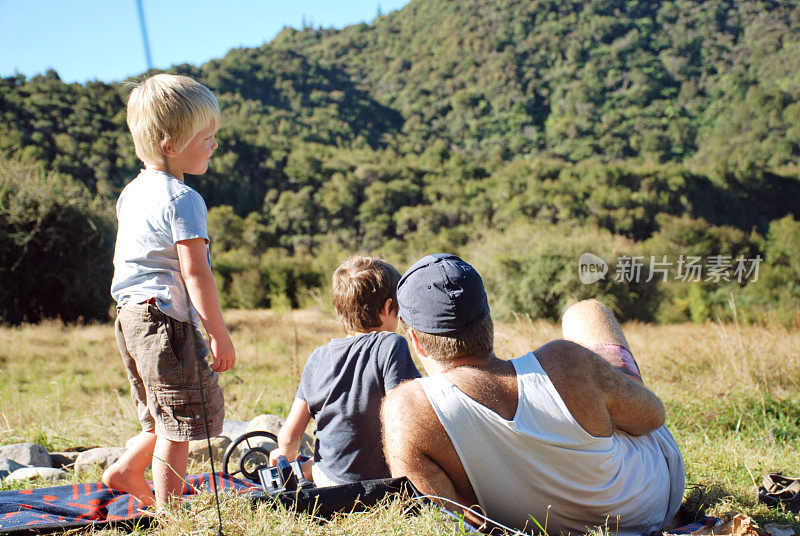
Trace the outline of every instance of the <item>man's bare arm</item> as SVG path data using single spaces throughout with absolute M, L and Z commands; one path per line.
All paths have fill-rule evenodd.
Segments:
M 393 477 L 406 476 L 421 493 L 445 498 L 456 503 L 471 506 L 477 502 L 471 489 L 458 492 L 456 485 L 446 469 L 442 467 L 457 463 L 461 474 L 463 469 L 452 445 L 418 381 L 412 380 L 399 385 L 387 393 L 382 406 L 383 442 L 386 459 Z M 470 522 L 479 526 L 484 522 L 449 501 L 436 501 L 453 512 L 464 514 Z M 448 469 L 459 480 L 464 479 L 455 466 Z
M 614 427 L 633 435 L 643 435 L 652 431 L 664 424 L 666 415 L 664 405 L 658 397 L 641 382 L 619 371 L 597 356 L 601 363 L 598 364 L 597 374 L 600 387 L 606 395 L 606 405 Z
M 557 340 L 544 345 L 534 352 L 568 409 L 579 424 L 589 433 L 597 437 L 610 435 L 615 428 L 633 435 L 643 435 L 661 426 L 666 418 L 663 405 L 656 395 L 641 383 L 613 367 L 599 355 L 579 344 L 564 340 Z

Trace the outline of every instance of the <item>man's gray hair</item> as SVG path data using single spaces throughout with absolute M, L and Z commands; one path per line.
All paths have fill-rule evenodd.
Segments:
M 483 319 L 465 331 L 451 335 L 436 335 L 422 332 L 409 326 L 404 322 L 402 323 L 406 331 L 413 329 L 420 346 L 430 358 L 440 361 L 450 361 L 461 358 L 474 356 L 479 357 L 485 357 L 493 353 L 494 328 L 491 314 L 487 314 Z

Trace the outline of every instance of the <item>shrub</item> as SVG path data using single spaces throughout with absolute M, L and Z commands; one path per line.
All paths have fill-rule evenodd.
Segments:
M 658 288 L 656 279 L 647 283 L 647 267 L 643 266 L 639 277 L 627 279 L 618 277 L 616 260 L 632 254 L 633 242 L 617 237 L 606 231 L 594 228 L 576 230 L 564 226 L 516 224 L 504 232 L 491 234 L 463 249 L 464 258 L 482 274 L 494 316 L 499 319 L 506 319 L 515 315 L 528 315 L 534 318 L 559 319 L 564 309 L 574 301 L 595 297 L 607 304 L 621 320 L 636 319 L 646 321 L 652 320 L 658 304 Z M 579 260 L 582 254 L 589 252 L 601 257 L 608 264 L 608 271 L 602 279 L 589 285 L 579 280 Z
M 111 299 L 109 291 L 113 270 L 112 264 L 115 221 L 110 204 L 90 195 L 85 187 L 73 180 L 54 173 L 46 174 L 16 162 L 0 161 L 0 320 L 10 323 L 35 322 L 48 317 L 59 317 L 66 321 L 107 318 Z

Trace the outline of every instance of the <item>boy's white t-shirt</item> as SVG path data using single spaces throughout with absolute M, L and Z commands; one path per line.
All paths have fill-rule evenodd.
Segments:
M 111 287 L 111 293 L 119 307 L 129 303 L 139 303 L 154 297 L 159 308 L 167 315 L 177 320 L 200 326 L 199 316 L 190 301 L 184 281 L 181 275 L 176 242 L 184 240 L 203 237 L 208 245 L 207 208 L 200 194 L 176 178 L 164 172 L 145 169 L 123 189 L 116 206 L 118 222 L 118 230 L 114 258 L 114 275 Z

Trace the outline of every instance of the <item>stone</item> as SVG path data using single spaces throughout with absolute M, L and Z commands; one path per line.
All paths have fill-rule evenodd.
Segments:
M 767 523 L 764 528 L 766 532 L 772 536 L 794 536 L 794 531 L 791 525 L 784 525 L 773 523 Z
M 94 470 L 94 468 L 98 466 L 104 469 L 114 463 L 127 450 L 123 447 L 100 447 L 81 452 L 74 462 L 74 470 L 77 475 Z
M 205 439 L 201 440 L 189 441 L 189 460 L 200 463 L 208 461 L 208 441 Z M 217 464 L 221 464 L 223 459 L 224 454 L 227 448 L 231 443 L 231 439 L 226 436 L 217 436 L 210 439 L 213 460 Z M 215 467 L 218 471 L 221 467 Z
M 52 467 L 59 469 L 68 468 L 72 468 L 81 452 L 77 451 L 70 451 L 66 452 L 56 452 L 50 453 L 52 463 Z
M 43 467 L 52 467 L 52 463 L 50 455 L 44 447 L 40 445 L 29 443 L 21 443 L 0 447 L 0 458 L 6 458 L 14 461 L 24 466 Z
M 286 420 L 278 416 L 267 414 L 262 414 L 251 420 L 247 428 L 247 432 L 260 431 L 266 431 L 277 435 Z M 306 433 L 301 440 L 299 453 L 305 455 L 309 456 L 313 455 L 314 439 Z M 269 451 L 277 447 L 277 443 L 266 437 L 261 438 L 257 437 L 249 441 L 251 447 L 257 446 L 265 449 Z M 243 448 L 247 449 L 247 444 L 243 444 Z
M 273 415 L 267 414 L 263 414 L 256 417 L 250 421 L 246 429 L 246 432 L 255 431 L 266 431 L 277 435 L 280 429 L 283 425 L 285 421 L 283 418 Z
M 269 452 L 270 451 L 277 447 L 277 443 L 269 438 L 264 436 L 257 436 L 248 439 L 247 441 L 241 443 L 237 449 L 240 453 L 249 448 L 253 448 L 257 447 L 262 448 Z
M 40 479 L 48 481 L 55 481 L 63 479 L 69 479 L 70 477 L 69 473 L 63 470 L 50 467 L 23 467 L 12 472 L 2 481 L 7 482 L 16 482 L 33 479 Z
M 25 466 L 7 458 L 0 458 L 0 479 L 3 479 L 11 473 Z
M 242 435 L 247 431 L 250 421 L 240 421 L 232 419 L 225 419 L 223 423 L 223 428 L 221 435 L 229 438 L 233 440 Z
M 285 422 L 283 418 L 274 415 L 262 414 L 249 421 L 245 433 L 266 431 L 277 435 L 281 427 Z M 270 451 L 277 447 L 277 443 L 267 437 L 255 437 L 250 439 L 246 443 L 242 443 L 239 448 L 240 452 L 248 448 L 259 447 Z

